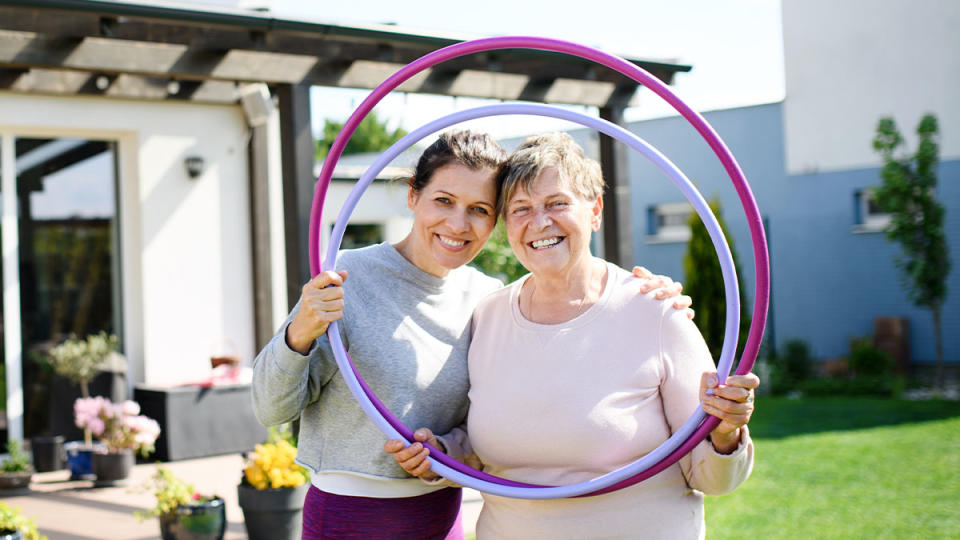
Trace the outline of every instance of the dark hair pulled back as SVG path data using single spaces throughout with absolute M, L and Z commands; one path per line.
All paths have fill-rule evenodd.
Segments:
M 434 173 L 442 167 L 453 163 L 462 165 L 473 170 L 479 170 L 487 167 L 495 172 L 507 158 L 505 150 L 493 139 L 489 135 L 466 130 L 455 130 L 442 133 L 437 140 L 424 150 L 419 159 L 413 174 L 408 180 L 410 188 L 417 192 L 422 191 L 430 182 Z

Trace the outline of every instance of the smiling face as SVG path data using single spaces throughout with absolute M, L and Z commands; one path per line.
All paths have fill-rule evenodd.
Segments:
M 457 162 L 439 167 L 432 175 L 428 184 L 419 191 L 411 189 L 408 193 L 408 207 L 413 211 L 414 225 L 409 236 L 397 245 L 398 250 L 409 260 L 423 270 L 437 276 L 445 276 L 449 271 L 470 262 L 480 251 L 492 232 L 496 222 L 496 188 L 495 171 L 490 168 L 472 169 Z
M 589 245 L 591 233 L 599 230 L 602 212 L 602 196 L 591 201 L 578 194 L 560 175 L 555 167 L 546 167 L 530 185 L 529 189 L 517 189 L 505 205 L 505 224 L 509 243 L 521 264 L 536 276 L 547 278 L 559 277 L 572 271 L 580 271 L 581 266 L 589 264 L 591 257 Z

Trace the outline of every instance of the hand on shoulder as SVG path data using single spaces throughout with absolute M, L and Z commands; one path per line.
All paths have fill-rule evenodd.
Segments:
M 654 292 L 654 298 L 661 300 L 670 298 L 674 298 L 672 305 L 674 309 L 680 310 L 684 310 L 686 316 L 692 320 L 696 314 L 692 308 L 692 298 L 681 294 L 683 288 L 682 283 L 673 281 L 670 277 L 663 275 L 656 275 L 644 267 L 639 266 L 635 266 L 632 272 L 633 276 L 641 281 L 640 289 L 640 293 L 643 294 Z

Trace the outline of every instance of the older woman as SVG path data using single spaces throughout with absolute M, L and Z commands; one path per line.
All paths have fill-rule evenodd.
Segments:
M 530 138 L 509 159 L 499 174 L 503 180 L 500 209 L 514 253 L 531 274 L 485 298 L 474 311 L 472 340 L 468 355 L 471 403 L 467 423 L 470 445 L 487 472 L 517 481 L 557 485 L 583 481 L 621 467 L 652 451 L 678 429 L 699 404 L 722 421 L 708 438 L 675 465 L 638 485 L 601 496 L 560 500 L 520 500 L 485 494 L 477 529 L 478 538 L 695 538 L 704 536 L 703 493 L 717 495 L 731 492 L 750 475 L 754 450 L 746 427 L 753 410 L 753 390 L 759 383 L 754 375 L 732 376 L 720 387 L 703 337 L 690 320 L 651 295 L 638 294 L 638 282 L 626 271 L 589 253 L 590 234 L 600 228 L 602 213 L 602 177 L 597 163 L 584 157 L 581 149 L 565 133 Z M 427 477 L 426 451 L 418 443 L 399 451 L 395 442 L 385 447 L 406 470 Z M 470 447 L 454 444 L 461 437 L 441 437 L 452 454 L 466 454 Z M 417 430 L 422 441 L 433 437 L 429 430 Z

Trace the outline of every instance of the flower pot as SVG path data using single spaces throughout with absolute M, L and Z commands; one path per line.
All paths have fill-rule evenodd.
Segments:
M 161 540 L 221 540 L 224 536 L 226 527 L 225 504 L 222 498 L 218 497 L 208 501 L 178 506 L 174 511 L 160 516 Z
M 82 441 L 71 441 L 64 444 L 67 460 L 67 465 L 71 473 L 70 480 L 96 480 L 96 476 L 93 472 L 92 455 L 95 451 L 106 451 L 105 446 L 99 443 L 95 443 L 88 446 Z
M 20 472 L 0 472 L 0 490 L 6 490 L 23 489 L 28 488 L 33 474 L 32 470 L 28 471 Z
M 40 436 L 31 438 L 31 449 L 34 467 L 37 472 L 45 472 L 58 471 L 64 469 L 66 465 L 66 454 L 64 440 L 63 436 L 58 435 L 56 436 Z
M 245 524 L 249 540 L 296 540 L 301 537 L 302 511 L 305 497 L 310 484 L 305 483 L 297 488 L 283 488 L 259 490 L 251 486 L 242 484 L 238 485 L 238 502 L 243 511 Z
M 23 536 L 22 532 L 18 530 L 11 533 L 0 533 L 0 540 L 22 540 Z
M 92 454 L 92 464 L 93 472 L 96 476 L 95 486 L 109 486 L 121 484 L 129 477 L 135 462 L 135 457 L 131 449 L 124 449 L 117 452 L 110 452 L 104 453 L 96 452 Z

